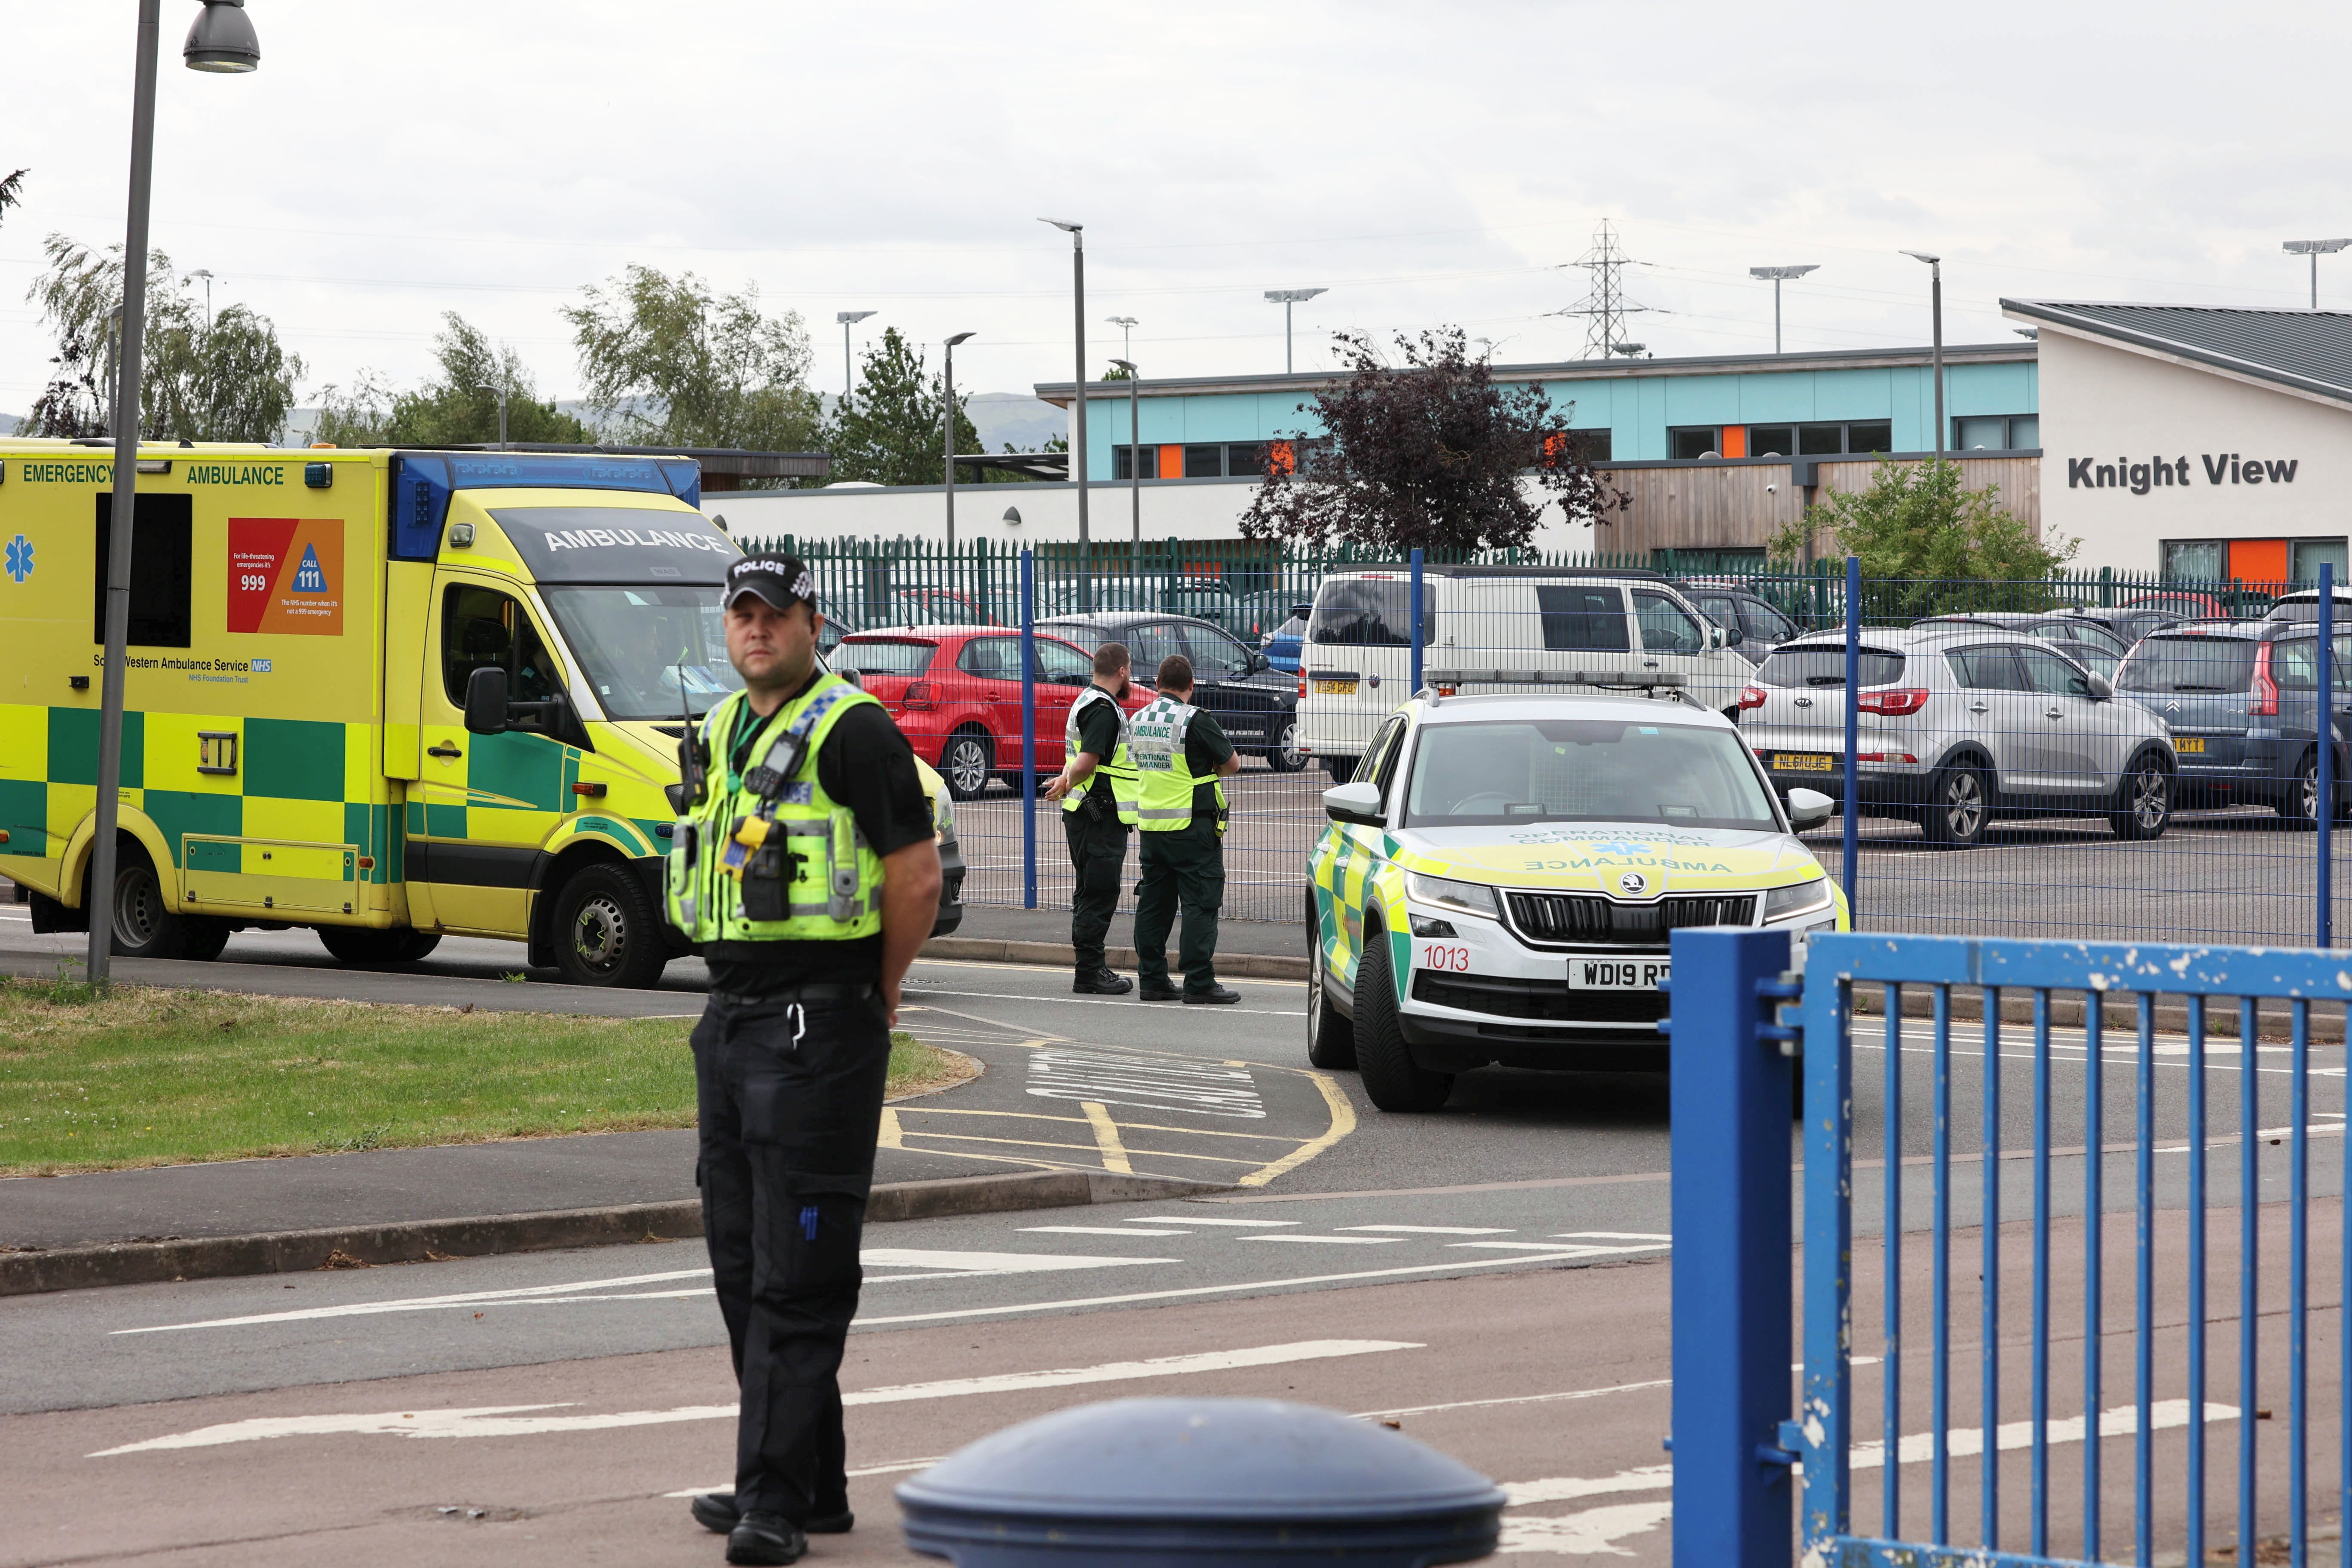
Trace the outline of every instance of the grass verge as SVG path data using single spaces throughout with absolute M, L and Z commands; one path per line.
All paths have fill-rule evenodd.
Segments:
M 259 1156 L 321 1153 L 571 1133 L 692 1126 L 696 1091 L 686 1019 L 633 1020 L 293 999 L 117 985 L 102 994 L 75 982 L 0 978 L 0 1175 L 31 1175 Z M 969 1077 L 973 1064 L 898 1031 L 893 1033 L 888 1093 L 918 1092 Z

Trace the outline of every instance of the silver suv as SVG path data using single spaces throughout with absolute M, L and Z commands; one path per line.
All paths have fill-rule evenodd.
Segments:
M 2048 644 L 1979 623 L 1929 622 L 1904 629 L 1864 629 L 1859 651 L 1857 777 L 1860 813 L 1913 819 L 1937 843 L 1962 847 L 1981 841 L 1992 818 L 2101 816 L 2123 839 L 2154 839 L 2168 825 L 2177 761 L 2167 724 L 2137 701 L 2115 700 L 2110 684 Z M 1783 644 L 1766 659 L 1740 700 L 1742 734 L 1781 792 L 1801 784 L 1839 797 L 1843 793 L 1844 647 L 1843 637 L 1819 634 Z

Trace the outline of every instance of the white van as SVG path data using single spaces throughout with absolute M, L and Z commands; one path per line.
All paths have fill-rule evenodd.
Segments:
M 1738 695 L 1754 668 L 1726 645 L 1726 636 L 1660 574 L 1507 566 L 1433 566 L 1423 569 L 1423 681 L 1444 691 L 1558 691 L 1569 688 L 1645 691 L 1737 716 Z M 1299 742 L 1334 778 L 1347 779 L 1380 721 L 1411 696 L 1410 573 L 1386 570 L 1329 574 L 1319 585 L 1300 655 Z

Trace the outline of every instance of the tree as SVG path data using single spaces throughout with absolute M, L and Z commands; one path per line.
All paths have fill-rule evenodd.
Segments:
M 166 254 L 150 254 L 140 396 L 139 429 L 152 438 L 264 442 L 280 437 L 305 366 L 279 344 L 271 320 L 242 305 L 231 305 L 209 321 Z M 43 243 L 47 264 L 27 293 L 58 336 L 57 373 L 34 404 L 26 433 L 51 436 L 91 436 L 106 433 L 123 279 L 120 246 L 99 252 L 55 233 Z
M 857 388 L 820 432 L 819 438 L 832 460 L 829 480 L 857 480 L 887 485 L 942 484 L 944 388 L 940 375 L 926 374 L 924 356 L 894 329 L 887 329 L 879 343 L 869 347 L 864 356 Z M 977 432 L 965 412 L 966 396 L 957 398 L 956 447 L 959 454 L 982 451 Z
M 0 179 L 0 219 L 4 219 L 7 209 L 22 204 L 22 182 L 30 170 L 21 168 Z
M 1450 328 L 1394 339 L 1405 363 L 1393 368 L 1383 362 L 1370 334 L 1335 333 L 1351 372 L 1344 382 L 1318 395 L 1314 407 L 1327 434 L 1318 439 L 1294 430 L 1270 447 L 1265 477 L 1242 520 L 1244 535 L 1328 542 L 1336 540 L 1382 551 L 1490 549 L 1527 545 L 1548 506 L 1557 502 L 1570 523 L 1605 524 L 1628 498 L 1606 489 L 1582 457 L 1567 420 L 1572 406 L 1555 408 L 1540 386 L 1495 384 L 1486 362 L 1469 357 L 1462 330 Z M 1526 493 L 1531 479 L 1540 500 Z
M 820 419 L 820 402 L 805 383 L 811 350 L 798 312 L 764 315 L 755 288 L 721 297 L 689 270 L 673 279 L 653 268 L 633 265 L 606 285 L 587 287 L 579 304 L 561 308 L 571 325 L 589 399 L 605 422 L 605 433 L 634 444 L 803 451 L 814 446 Z
M 1769 554 L 1778 563 L 1794 563 L 1822 532 L 1837 554 L 1857 556 L 1863 577 L 1883 584 L 1887 603 L 1872 605 L 1870 614 L 1915 617 L 1955 609 L 2038 608 L 2044 597 L 2038 585 L 2073 557 L 2079 542 L 2054 534 L 2044 540 L 2001 506 L 1997 487 L 1964 489 L 1959 465 L 1949 460 L 1923 463 L 1880 463 L 1867 489 L 1834 493 L 1780 531 L 1769 542 Z M 2021 585 L 2012 589 L 1986 588 L 1987 584 Z
M 534 379 L 512 348 L 496 349 L 481 331 L 450 310 L 434 345 L 440 374 L 411 392 L 394 393 L 373 372 L 363 371 L 349 395 L 331 385 L 321 390 L 321 415 L 315 439 L 341 446 L 459 446 L 494 443 L 499 437 L 499 388 L 507 393 L 506 437 L 512 442 L 590 443 L 594 436 L 580 420 L 539 397 Z

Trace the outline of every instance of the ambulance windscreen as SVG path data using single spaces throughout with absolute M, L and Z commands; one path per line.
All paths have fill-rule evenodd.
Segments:
M 698 586 L 542 586 L 541 595 L 608 719 L 618 721 L 677 721 L 683 712 L 699 716 L 743 683 L 728 658 L 722 614 L 714 591 Z
M 715 587 L 722 584 L 727 567 L 741 553 L 737 544 L 698 513 L 663 510 L 589 506 L 493 508 L 490 511 L 538 583 L 687 584 Z

